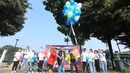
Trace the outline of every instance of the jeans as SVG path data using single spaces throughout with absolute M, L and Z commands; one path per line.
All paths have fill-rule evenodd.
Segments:
M 64 73 L 65 71 L 64 66 L 64 62 L 62 62 L 62 63 L 58 68 L 58 73 Z
M 28 63 L 26 58 L 23 58 L 22 64 L 21 67 L 21 71 L 25 69 L 28 70 Z
M 95 64 L 95 62 L 89 62 L 91 73 L 96 73 Z
M 107 67 L 107 62 L 105 61 L 100 61 L 102 70 L 103 70 L 103 73 L 107 73 L 108 72 Z

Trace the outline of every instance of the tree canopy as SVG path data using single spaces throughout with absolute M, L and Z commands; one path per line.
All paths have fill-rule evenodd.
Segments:
M 23 27 L 24 22 L 25 24 L 25 18 L 26 20 L 25 15 L 27 8 L 29 8 L 29 5 L 28 0 L 0 0 L 0 35 L 3 36 L 8 36 L 13 35 L 17 32 L 19 32 Z
M 84 42 L 86 40 L 90 39 L 90 37 L 94 37 L 106 43 L 108 43 L 112 61 L 113 61 L 114 58 L 113 53 L 111 42 L 112 39 L 121 41 L 120 42 L 120 44 L 123 44 L 127 46 L 128 48 L 130 45 L 130 26 L 130 0 L 74 0 L 77 2 L 82 2 L 83 6 L 82 8 L 82 12 L 79 23 L 76 25 L 74 25 L 74 29 L 76 33 L 76 37 L 78 37 L 79 36 L 82 40 L 79 41 Z M 67 0 L 45 0 L 47 1 L 43 1 L 44 6 L 45 4 L 45 8 L 48 12 L 49 10 L 53 15 L 58 25 L 59 25 L 58 30 L 62 33 L 66 35 L 70 32 L 67 31 L 71 29 L 65 26 L 66 22 L 65 24 L 66 17 L 62 14 L 62 10 L 64 5 L 66 1 Z M 73 37 L 75 36 L 70 35 L 70 37 L 73 43 L 74 38 Z M 80 24 L 80 26 L 77 25 Z

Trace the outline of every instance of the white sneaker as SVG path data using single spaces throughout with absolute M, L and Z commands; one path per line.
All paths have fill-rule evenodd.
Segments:
M 16 71 L 13 72 L 16 73 Z
M 14 71 L 10 72 L 13 73 L 14 73 Z

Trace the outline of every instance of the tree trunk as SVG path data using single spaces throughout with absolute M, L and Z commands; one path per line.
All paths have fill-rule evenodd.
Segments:
M 117 68 L 116 67 L 116 64 L 115 63 L 113 51 L 111 41 L 111 39 L 108 39 L 107 41 L 110 52 L 112 65 L 113 69 Z

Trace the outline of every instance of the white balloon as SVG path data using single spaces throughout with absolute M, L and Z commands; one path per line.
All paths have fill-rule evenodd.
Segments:
M 64 15 L 67 15 L 68 14 L 68 10 L 66 10 Z
M 68 13 L 68 16 L 69 18 L 73 16 L 73 14 L 70 10 Z
M 77 7 L 81 8 L 82 6 L 82 4 L 80 3 L 78 3 Z
M 70 7 L 70 2 L 68 0 L 66 3 L 67 8 L 68 7 Z
M 78 21 L 80 17 L 81 16 L 76 16 L 75 19 L 75 21 Z

